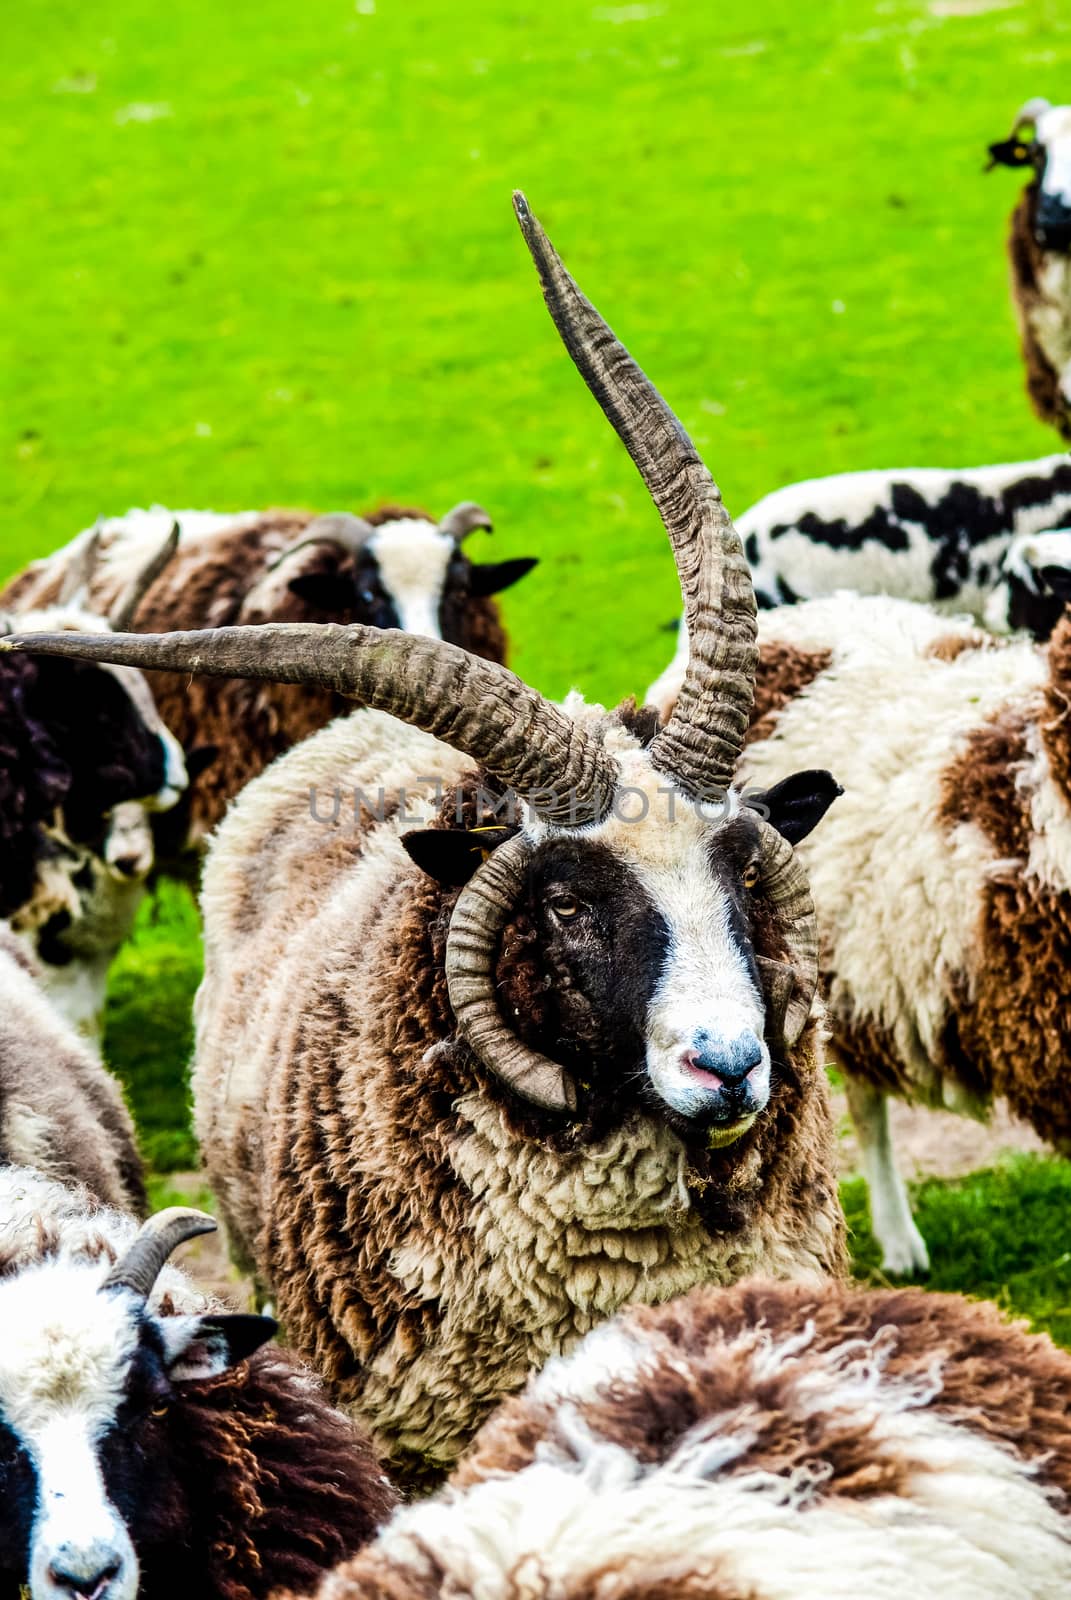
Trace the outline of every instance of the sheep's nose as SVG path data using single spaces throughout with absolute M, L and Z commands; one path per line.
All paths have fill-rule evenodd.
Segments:
M 1066 253 L 1071 247 L 1071 205 L 1059 198 L 1042 196 L 1037 208 L 1035 230 L 1038 241 L 1045 249 Z
M 135 854 L 118 857 L 112 863 L 113 870 L 121 876 L 132 878 L 141 875 L 143 868 L 143 860 L 139 855 Z
M 708 1035 L 700 1035 L 693 1048 L 685 1053 L 685 1064 L 716 1076 L 728 1085 L 740 1084 L 763 1060 L 763 1044 L 751 1030 L 745 1030 L 730 1041 L 715 1041 Z
M 65 1558 L 49 1565 L 47 1575 L 51 1583 L 59 1590 L 71 1596 L 73 1600 L 105 1600 L 109 1590 L 120 1572 L 121 1562 L 113 1557 L 105 1562 L 94 1561 L 84 1562 L 75 1559 Z

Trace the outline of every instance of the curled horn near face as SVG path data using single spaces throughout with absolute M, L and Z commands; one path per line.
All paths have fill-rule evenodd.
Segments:
M 47 649 L 157 668 L 325 685 L 427 731 L 470 757 L 523 800 L 523 822 L 471 873 L 452 910 L 445 958 L 447 985 L 459 1035 L 483 1063 L 525 1100 L 566 1113 L 578 1103 L 578 1086 L 569 1067 L 527 1044 L 501 1013 L 495 974 L 502 933 L 537 866 L 567 843 L 573 857 L 595 859 L 638 907 L 636 957 L 645 969 L 636 1024 L 652 1094 L 675 1116 L 708 1126 L 716 1143 L 738 1138 L 770 1100 L 770 1020 L 778 1049 L 790 1048 L 808 1019 L 817 983 L 817 938 L 810 892 L 791 843 L 816 823 L 838 790 L 827 774 L 807 774 L 807 795 L 789 794 L 790 825 L 749 809 L 731 787 L 752 704 L 757 652 L 754 596 L 747 561 L 715 482 L 678 419 L 570 276 L 521 194 L 513 202 L 554 323 L 574 363 L 630 454 L 666 527 L 685 599 L 690 662 L 673 716 L 645 747 L 613 718 L 554 706 L 498 664 L 477 659 L 441 641 L 362 626 L 270 625 L 181 634 L 48 641 Z M 761 893 L 777 922 L 781 949 L 772 966 L 759 969 L 747 929 L 751 893 Z M 642 800 L 642 816 L 626 816 L 621 804 L 629 794 Z

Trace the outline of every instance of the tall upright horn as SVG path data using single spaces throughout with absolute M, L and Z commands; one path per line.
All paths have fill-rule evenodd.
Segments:
M 131 580 L 119 597 L 109 614 L 108 621 L 114 632 L 124 632 L 129 629 L 142 599 L 173 557 L 180 537 L 180 523 L 174 520 L 166 538 L 144 566 Z
M 122 634 L 40 633 L 0 639 L 0 648 L 137 666 L 141 668 L 323 686 L 425 730 L 478 762 L 528 800 L 534 810 L 549 821 L 576 826 L 599 820 L 611 811 L 619 770 L 597 735 L 555 706 L 500 664 L 479 658 L 448 642 L 363 625 L 269 623 L 167 634 Z
M 267 570 L 271 572 L 303 548 L 320 543 L 331 543 L 350 554 L 357 554 L 375 531 L 373 525 L 363 518 L 347 512 L 321 514 L 308 525 L 301 539 L 296 543 L 285 548 L 269 565 Z
M 147 1300 L 167 1259 L 180 1244 L 195 1237 L 215 1231 L 217 1223 L 211 1216 L 197 1210 L 173 1206 L 146 1219 L 126 1252 L 113 1267 L 100 1285 L 100 1290 L 126 1289 L 143 1301 Z
M 69 605 L 85 595 L 99 558 L 100 544 L 104 526 L 104 519 L 99 517 L 93 528 L 84 541 L 64 576 L 58 597 L 59 605 Z
M 742 548 L 715 482 L 678 419 L 569 274 L 520 192 L 513 195 L 516 215 L 540 277 L 547 306 L 571 358 L 636 464 L 670 537 L 685 604 L 689 645 L 689 662 L 674 712 L 648 749 L 653 763 L 696 799 L 722 794 L 730 785 L 749 722 L 757 661 L 755 601 L 750 573 Z
M 439 531 L 460 544 L 468 534 L 478 529 L 491 533 L 493 527 L 492 520 L 488 512 L 476 503 L 471 501 L 463 501 L 451 508 L 438 523 Z

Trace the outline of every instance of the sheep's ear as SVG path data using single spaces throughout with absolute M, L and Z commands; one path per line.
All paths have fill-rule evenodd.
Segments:
M 513 834 L 513 829 L 502 827 L 485 827 L 470 830 L 439 828 L 413 830 L 401 836 L 401 842 L 415 864 L 425 873 L 444 886 L 463 886 L 492 851 Z
M 1049 565 L 1041 567 L 1038 572 L 1039 582 L 1043 590 L 1048 592 L 1064 602 L 1071 601 L 1071 570 L 1065 567 Z
M 278 1332 L 278 1325 L 272 1318 L 255 1315 L 223 1313 L 200 1316 L 160 1317 L 156 1324 L 164 1344 L 165 1362 L 170 1379 L 174 1382 L 200 1381 L 217 1376 L 247 1358 Z
M 352 607 L 355 601 L 355 591 L 352 578 L 332 573 L 320 573 L 300 574 L 289 581 L 288 588 L 290 592 L 313 607 L 326 611 L 335 612 Z
M 470 594 L 475 597 L 487 597 L 504 591 L 522 579 L 538 564 L 538 558 L 516 558 L 496 563 L 473 564 L 470 569 L 469 582 Z
M 1033 159 L 1033 150 L 1032 143 L 1022 139 L 1013 138 L 988 145 L 989 161 L 986 172 L 998 165 L 1009 167 L 1020 167 L 1030 165 Z
M 796 773 L 761 793 L 750 793 L 747 798 L 748 805 L 764 814 L 769 824 L 791 843 L 795 844 L 807 837 L 823 817 L 831 804 L 844 791 L 827 770 L 807 770 Z

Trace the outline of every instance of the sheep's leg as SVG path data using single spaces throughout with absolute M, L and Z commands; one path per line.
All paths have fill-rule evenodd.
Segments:
M 903 1276 L 927 1273 L 930 1264 L 926 1244 L 914 1221 L 905 1184 L 896 1163 L 889 1122 L 887 1096 L 864 1080 L 845 1074 L 848 1104 L 859 1142 L 863 1172 L 868 1186 L 873 1231 L 882 1248 L 884 1269 L 890 1273 Z

